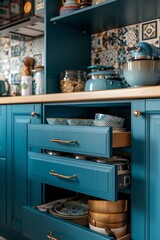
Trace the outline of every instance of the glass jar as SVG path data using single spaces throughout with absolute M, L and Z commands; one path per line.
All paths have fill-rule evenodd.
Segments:
M 92 0 L 92 5 L 96 5 L 104 2 L 107 2 L 107 0 Z
M 61 91 L 62 93 L 66 93 L 77 92 L 84 91 L 84 89 L 86 78 L 86 73 L 85 71 L 77 70 L 66 70 L 62 72 L 61 73 L 61 78 L 60 83 Z
M 15 96 L 20 96 L 21 94 L 21 92 L 20 83 L 12 83 L 10 86 L 10 95 Z

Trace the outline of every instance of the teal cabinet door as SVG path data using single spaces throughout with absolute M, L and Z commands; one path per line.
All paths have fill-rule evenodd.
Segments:
M 6 195 L 6 158 L 1 158 L 0 156 L 0 224 L 6 225 L 6 198 L 7 200 Z
M 6 157 L 6 106 L 4 105 L 0 105 L 0 157 Z
M 146 183 L 147 193 L 147 200 L 146 204 L 147 208 L 146 221 L 147 228 L 146 234 L 146 238 L 147 240 L 152 239 L 160 239 L 160 230 L 159 226 L 160 212 L 160 100 L 147 100 L 146 103 L 146 159 L 147 179 Z
M 0 108 L 0 224 L 6 225 L 6 107 L 5 105 L 1 105 Z
M 150 240 L 145 237 L 145 232 L 147 231 L 146 220 L 146 215 L 147 209 L 146 204 L 147 200 L 146 183 L 147 181 L 146 170 L 146 119 L 145 112 L 146 108 L 146 104 L 145 100 L 135 100 L 132 102 L 131 115 L 131 123 L 132 141 L 131 139 L 132 145 L 132 149 L 131 170 L 132 174 L 131 175 L 131 227 L 132 239 L 136 240 Z M 137 110 L 140 111 L 141 115 L 140 116 L 136 116 Z
M 27 142 L 27 129 L 28 123 L 41 123 L 41 105 L 39 104 L 35 105 L 31 104 L 21 105 L 11 105 L 7 106 L 7 226 L 17 231 L 21 232 L 22 228 L 22 206 L 28 204 L 35 204 L 39 202 L 40 194 L 40 186 L 35 183 L 28 181 L 27 174 L 27 149 L 28 151 Z M 31 190 L 34 189 L 34 192 Z M 31 196 L 33 197 L 31 200 Z
M 132 189 L 131 194 L 132 198 L 131 215 L 131 223 L 132 239 L 137 240 L 141 239 L 142 240 L 160 239 L 160 230 L 159 225 L 160 213 L 160 209 L 159 205 L 160 201 L 160 100 L 145 100 L 133 101 L 132 106 L 132 147 L 133 145 L 132 154 Z M 141 115 L 137 117 L 134 116 L 135 110 L 139 110 Z

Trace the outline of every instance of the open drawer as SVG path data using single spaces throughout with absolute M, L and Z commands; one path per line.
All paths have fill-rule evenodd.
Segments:
M 66 189 L 101 198 L 114 201 L 117 200 L 118 191 L 128 187 L 130 182 L 130 176 L 126 174 L 127 175 L 122 176 L 117 174 L 117 169 L 115 165 L 99 163 L 91 162 L 93 161 L 78 160 L 57 156 L 51 156 L 46 154 L 30 152 L 28 154 L 28 169 L 29 179 L 35 180 L 43 183 Z
M 114 238 L 96 232 L 89 229 L 89 228 L 78 225 L 51 215 L 44 213 L 40 212 L 40 211 L 30 207 L 24 207 L 23 210 L 23 235 L 31 240 L 42 240 L 46 239 L 63 240 L 90 240 L 88 239 L 95 240 L 113 240 Z M 131 239 L 129 234 L 119 239 L 120 240 L 127 240 Z
M 64 152 L 81 154 L 93 156 L 110 157 L 112 156 L 112 147 L 130 147 L 130 132 L 124 132 L 118 133 L 116 132 L 112 134 L 112 128 L 108 127 L 86 126 L 77 126 L 59 125 L 37 124 L 29 124 L 28 129 L 28 143 L 30 147 L 35 147 L 43 149 L 51 149 L 57 151 Z

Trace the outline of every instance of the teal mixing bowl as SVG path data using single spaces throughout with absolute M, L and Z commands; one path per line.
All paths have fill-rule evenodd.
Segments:
M 127 83 L 132 87 L 148 86 L 157 85 L 160 81 L 160 60 L 150 60 L 144 59 L 146 60 L 139 60 L 129 61 L 123 65 L 123 69 L 124 77 Z

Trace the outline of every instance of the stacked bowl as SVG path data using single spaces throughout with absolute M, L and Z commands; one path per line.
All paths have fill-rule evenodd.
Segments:
M 114 202 L 110 201 L 102 200 L 88 200 L 88 204 L 89 212 L 88 211 L 89 225 L 90 229 L 107 235 L 114 234 L 116 238 L 120 238 L 127 234 L 127 219 L 128 205 L 128 201 L 126 200 L 119 200 Z
M 123 129 L 124 121 L 126 119 L 112 115 L 110 115 L 98 113 L 95 114 L 95 119 L 93 123 L 96 126 L 103 126 L 112 127 L 114 131 L 125 131 L 124 127 Z
M 54 201 L 50 209 L 49 208 L 49 213 L 54 216 L 70 221 L 83 226 L 88 226 L 88 204 L 83 200 L 78 200 L 73 198 L 74 199 L 70 198 L 66 199 L 61 199 Z

